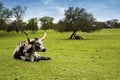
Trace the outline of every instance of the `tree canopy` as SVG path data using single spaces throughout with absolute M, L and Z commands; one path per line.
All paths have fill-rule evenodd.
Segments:
M 12 10 L 13 15 L 16 19 L 18 22 L 18 20 L 22 20 L 22 19 L 25 14 L 25 12 L 27 8 L 25 7 L 23 7 L 19 5 L 15 6 Z
M 28 20 L 28 24 L 27 25 L 28 29 L 33 31 L 33 34 L 37 29 L 38 31 L 38 25 L 37 18 L 30 18 L 32 19 Z
M 48 30 L 46 29 L 51 29 L 52 27 L 54 18 L 47 16 L 41 18 L 39 19 L 41 22 L 41 26 L 42 24 L 41 29 Z
M 75 37 L 76 32 L 78 31 L 89 32 L 94 31 L 98 28 L 94 28 L 97 26 L 93 26 L 93 24 L 95 21 L 95 19 L 92 14 L 88 12 L 83 8 L 75 7 L 77 8 L 71 7 L 70 7 L 66 10 L 65 11 L 65 15 L 64 13 L 65 17 L 66 18 L 64 18 L 58 22 L 57 26 L 56 27 L 57 31 L 64 32 L 69 31 L 73 31 L 73 33 L 70 38 L 71 39 L 74 35 Z
M 12 11 L 7 8 L 6 9 L 0 1 L 0 29 L 5 30 L 6 25 L 7 27 L 7 23 L 8 19 L 12 16 Z

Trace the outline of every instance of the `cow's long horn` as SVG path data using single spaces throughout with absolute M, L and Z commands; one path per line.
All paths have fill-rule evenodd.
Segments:
M 26 36 L 28 41 L 28 43 L 30 43 L 30 39 L 27 33 L 23 30 L 23 32 Z
M 23 30 L 21 26 L 19 26 L 19 27 L 21 31 L 22 32 L 26 35 L 28 42 L 29 43 L 30 43 L 30 39 L 27 33 Z
M 43 41 L 45 39 L 46 35 L 46 30 L 44 33 L 44 36 L 41 38 L 39 38 Z

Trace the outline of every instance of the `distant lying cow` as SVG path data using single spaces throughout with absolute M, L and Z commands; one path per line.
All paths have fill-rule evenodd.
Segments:
M 52 59 L 48 57 L 44 57 L 38 54 L 37 52 L 45 52 L 46 50 L 46 49 L 43 45 L 42 41 L 45 39 L 46 35 L 46 33 L 43 34 L 45 35 L 41 38 L 35 38 L 31 40 L 29 38 L 26 32 L 24 32 L 27 37 L 27 41 L 23 41 L 19 43 L 14 52 L 14 55 L 13 55 L 15 59 L 18 59 L 28 61 L 35 61 L 44 60 L 48 60 Z

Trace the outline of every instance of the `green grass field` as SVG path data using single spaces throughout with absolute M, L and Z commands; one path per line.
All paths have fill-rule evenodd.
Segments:
M 33 62 L 29 62 L 13 59 L 12 55 L 15 48 L 20 41 L 26 40 L 25 34 L 21 33 L 17 33 L 11 32 L 13 33 L 0 32 L 0 80 L 120 80 L 120 29 L 103 29 L 103 30 L 96 32 L 90 33 L 86 33 L 78 32 L 78 34 L 82 35 L 84 39 L 82 40 L 70 40 L 66 39 L 71 35 L 70 31 L 69 33 L 59 33 L 52 30 L 47 31 L 47 37 L 45 41 L 44 40 L 44 45 L 47 49 L 48 50 L 44 53 L 40 53 L 41 55 L 52 58 L 52 60 L 48 61 Z M 41 37 L 43 35 L 43 31 L 39 31 L 34 34 L 30 34 L 30 32 L 28 32 L 31 38 L 37 37 Z

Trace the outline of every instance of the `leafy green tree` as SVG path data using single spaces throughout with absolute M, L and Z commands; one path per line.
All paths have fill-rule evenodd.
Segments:
M 38 27 L 37 18 L 32 18 L 29 20 L 28 21 L 27 27 L 28 29 L 33 31 L 33 33 L 38 30 Z
M 54 18 L 47 16 L 41 18 L 39 19 L 41 22 L 41 26 L 42 24 L 41 29 L 48 30 L 46 29 L 51 29 L 52 27 Z
M 0 29 L 2 30 L 6 30 L 7 23 L 12 15 L 12 11 L 7 8 L 6 9 L 0 1 Z
M 93 26 L 93 24 L 95 21 L 95 19 L 91 13 L 89 13 L 83 8 L 75 7 L 77 8 L 71 7 L 70 7 L 66 10 L 65 11 L 65 15 L 64 13 L 65 17 L 66 18 L 64 18 L 58 22 L 58 24 L 56 26 L 57 31 L 62 32 L 73 31 L 73 32 L 69 38 L 70 39 L 74 38 L 77 34 L 75 33 L 78 31 L 87 32 L 91 32 L 96 30 L 98 28 L 94 28 L 97 26 Z

